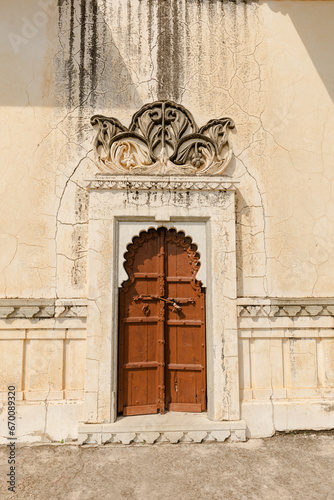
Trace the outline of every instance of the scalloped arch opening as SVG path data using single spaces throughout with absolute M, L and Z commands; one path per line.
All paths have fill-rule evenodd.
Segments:
M 123 280 L 120 286 L 124 287 L 130 284 L 131 280 L 131 276 L 128 267 L 129 260 L 133 259 L 137 248 L 156 235 L 158 235 L 160 230 L 164 229 L 168 233 L 174 234 L 179 241 L 183 241 L 183 244 L 188 246 L 193 255 L 193 258 L 196 263 L 196 271 L 194 275 L 194 282 L 196 286 L 203 287 L 202 281 L 195 279 L 201 266 L 201 254 L 198 249 L 198 245 L 193 242 L 193 238 L 182 230 L 179 230 L 175 227 L 167 227 L 163 224 L 158 227 L 151 226 L 146 230 L 142 230 L 137 234 L 133 236 L 131 241 L 126 246 L 126 250 L 123 254 L 123 267 L 127 276 L 127 280 Z

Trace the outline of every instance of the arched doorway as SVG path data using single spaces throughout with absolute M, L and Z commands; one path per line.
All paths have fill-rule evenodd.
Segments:
M 118 412 L 127 415 L 145 414 L 169 411 L 200 412 L 206 410 L 205 329 L 205 292 L 196 278 L 200 263 L 196 245 L 182 232 L 162 227 L 141 232 L 127 248 L 125 267 L 129 277 L 119 290 L 119 337 Z

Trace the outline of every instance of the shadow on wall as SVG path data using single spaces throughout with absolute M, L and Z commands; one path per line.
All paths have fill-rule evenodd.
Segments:
M 290 18 L 311 60 L 327 90 L 328 94 L 334 103 L 334 71 L 333 67 L 334 57 L 334 1 L 311 0 L 313 1 L 264 1 L 273 12 L 280 13 Z
M 130 101 L 138 109 L 143 103 L 140 99 L 130 71 L 126 65 L 115 42 L 110 28 L 106 22 L 106 3 L 95 0 L 60 0 L 51 2 L 43 1 L 29 3 L 24 0 L 18 0 L 5 7 L 0 5 L 0 28 L 1 59 L 4 64 L 0 82 L 0 105 L 17 106 L 29 106 L 67 107 L 70 111 L 83 107 L 92 108 L 110 106 L 111 102 L 115 106 L 126 107 Z
M 211 10 L 214 4 L 222 5 L 236 3 L 257 3 L 257 1 L 245 0 L 148 0 L 133 3 L 122 0 L 61 0 L 32 2 L 17 0 L 4 6 L 0 4 L 0 39 L 2 68 L 0 98 L 1 105 L 65 106 L 69 109 L 85 106 L 92 109 L 128 108 L 130 102 L 134 111 L 144 105 L 136 89 L 142 80 L 136 76 L 131 64 L 133 57 L 134 67 L 145 58 L 141 51 L 141 45 L 146 38 L 151 54 L 154 50 L 157 58 L 144 76 L 156 81 L 156 98 L 168 98 L 179 101 L 184 83 L 185 56 L 184 51 L 188 28 L 183 26 L 183 12 L 186 26 L 192 23 L 189 7 L 196 2 L 199 23 L 204 6 Z M 274 1 L 262 0 L 262 5 L 266 5 L 274 12 L 290 18 L 332 100 L 334 96 L 333 62 L 334 58 L 334 1 L 313 0 L 309 1 Z M 124 62 L 120 49 L 120 43 L 127 54 Z M 147 16 L 147 33 L 143 28 Z
M 143 104 L 136 87 L 143 83 L 138 75 L 138 64 L 147 69 L 142 80 L 156 80 L 156 97 L 180 100 L 183 83 L 183 33 L 179 19 L 183 8 L 187 10 L 187 0 L 149 0 L 131 3 L 123 0 L 54 0 L 50 2 L 43 0 L 30 3 L 25 0 L 18 0 L 5 8 L 0 5 L 0 45 L 2 49 L 1 59 L 5 62 L 0 80 L 0 104 L 4 105 L 61 107 L 65 106 L 70 110 L 85 108 L 97 109 L 132 108 L 137 111 Z M 148 52 L 153 60 L 147 64 L 147 55 L 141 50 L 144 43 L 148 43 Z M 8 81 L 13 82 L 9 87 Z

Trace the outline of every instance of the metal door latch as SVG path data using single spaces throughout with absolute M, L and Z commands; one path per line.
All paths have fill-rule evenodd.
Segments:
M 163 297 L 156 295 L 138 295 L 140 296 L 136 296 L 132 299 L 135 301 L 144 300 L 161 300 L 173 306 L 173 311 L 175 312 L 179 312 L 183 309 L 182 308 L 179 304 L 178 305 L 174 299 L 167 299 Z

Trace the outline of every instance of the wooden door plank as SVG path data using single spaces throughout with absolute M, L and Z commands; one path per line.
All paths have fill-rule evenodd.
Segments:
M 168 304 L 166 318 L 166 343 L 167 347 L 166 370 L 167 392 L 166 396 L 169 411 L 180 411 L 199 412 L 205 410 L 206 390 L 205 359 L 205 321 L 202 297 L 204 297 L 204 293 L 199 284 L 195 279 L 198 259 L 194 245 L 186 238 L 182 239 L 177 234 L 166 237 L 168 243 L 167 266 L 166 276 L 168 297 L 173 297 L 174 301 L 181 306 L 181 310 L 177 310 Z M 186 297 L 186 301 L 182 301 Z
M 139 279 L 156 279 L 160 276 L 159 275 L 158 273 L 142 273 L 136 272 L 134 273 L 133 274 L 134 278 Z
M 183 276 L 167 276 L 167 282 L 172 283 L 190 283 L 193 281 L 193 277 Z
M 119 356 L 119 399 L 118 410 L 125 415 L 156 413 L 158 409 L 158 370 L 160 365 L 157 360 L 159 343 L 157 328 L 159 317 L 157 304 L 145 305 L 133 299 L 142 294 L 159 294 L 159 237 L 154 229 L 133 239 L 133 243 L 128 248 L 125 265 L 129 278 L 122 286 L 120 293 L 119 343 L 120 347 Z
M 139 406 L 141 405 L 137 406 L 125 406 L 123 409 L 123 414 L 124 416 L 129 415 L 137 415 L 148 414 L 157 413 L 158 411 L 158 405 L 145 405 Z
M 149 361 L 147 362 L 131 362 L 123 364 L 123 369 L 150 368 L 156 368 L 159 366 L 159 362 L 157 361 Z
M 120 320 L 119 322 L 118 348 L 118 412 L 123 411 L 123 393 L 124 389 L 123 370 L 124 348 L 124 325 Z M 121 293 L 119 293 L 119 320 L 124 314 L 124 295 Z
M 202 408 L 201 404 L 191 403 L 170 403 L 168 407 L 169 411 L 184 412 L 201 412 Z
M 164 414 L 165 410 L 165 340 L 165 302 L 159 299 L 158 304 L 159 317 L 158 326 L 158 340 L 159 344 L 158 349 L 158 359 L 159 363 L 158 374 L 158 388 L 159 398 L 158 405 L 161 414 Z M 165 236 L 166 230 L 163 228 L 159 228 L 159 268 L 158 291 L 159 296 L 164 297 L 165 295 Z
M 206 338 L 205 321 L 206 317 L 205 304 L 205 292 L 203 291 L 200 302 L 202 317 L 202 321 L 204 326 L 201 332 L 202 333 L 201 344 L 201 358 L 204 369 L 201 374 L 202 381 L 201 386 L 201 401 L 202 411 L 206 411 L 207 406 L 206 387 Z
M 156 323 L 159 321 L 159 317 L 157 316 L 147 317 L 144 316 L 140 317 L 133 317 L 123 318 L 121 321 L 124 323 Z
M 193 326 L 202 326 L 203 324 L 204 323 L 200 320 L 197 320 L 193 319 L 183 320 L 169 319 L 167 322 L 168 325 Z
M 169 363 L 166 367 L 170 370 L 180 370 L 197 371 L 201 371 L 205 368 L 202 365 L 198 364 L 183 364 L 177 363 L 179 364 L 173 363 Z

